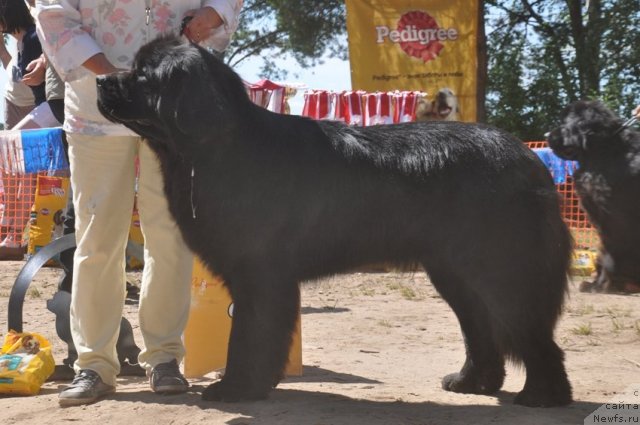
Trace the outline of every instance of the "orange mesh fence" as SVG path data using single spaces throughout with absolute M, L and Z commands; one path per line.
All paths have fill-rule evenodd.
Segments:
M 15 259 L 22 258 L 27 246 L 29 234 L 29 225 L 36 192 L 38 175 L 68 175 L 68 165 L 65 155 L 62 130 L 58 128 L 46 129 L 0 131 L 0 259 Z
M 33 205 L 36 188 L 36 184 L 37 174 L 19 174 L 7 172 L 0 167 L 2 182 L 2 186 L 0 194 L 0 209 L 2 213 L 0 221 L 0 239 L 5 246 L 10 247 L 17 247 L 26 245 L 25 231 L 29 221 L 31 209 Z
M 25 233 L 28 225 L 35 194 L 37 174 L 23 174 L 7 171 L 0 157 L 0 241 L 19 246 L 26 244 Z M 589 221 L 587 216 L 580 206 L 579 198 L 574 189 L 574 183 L 572 177 L 568 173 L 556 187 L 561 198 L 561 214 L 573 234 L 577 248 L 595 248 L 600 242 L 596 231 Z M 548 147 L 545 141 L 534 141 L 525 143 L 531 149 L 539 149 Z
M 596 230 L 589 221 L 587 215 L 581 207 L 577 193 L 575 191 L 574 182 L 570 172 L 575 168 L 575 164 L 567 165 L 574 168 L 570 170 L 565 168 L 565 176 L 557 176 L 553 173 L 564 172 L 550 169 L 552 176 L 563 178 L 555 179 L 556 183 L 559 179 L 561 181 L 555 184 L 561 199 L 561 213 L 565 221 L 570 229 L 575 241 L 576 248 L 580 249 L 595 248 L 599 245 L 599 238 Z M 525 142 L 528 147 L 534 150 L 548 147 L 546 141 Z
M 533 149 L 544 148 L 548 147 L 546 141 L 533 141 L 529 142 L 526 142 L 526 144 L 529 148 Z

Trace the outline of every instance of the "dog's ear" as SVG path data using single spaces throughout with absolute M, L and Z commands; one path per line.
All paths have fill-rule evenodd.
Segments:
M 428 120 L 430 115 L 432 115 L 433 111 L 433 102 L 429 100 L 425 97 L 419 97 L 416 108 L 416 121 L 424 121 Z
M 600 101 L 578 101 L 569 108 L 569 112 L 566 116 L 566 120 L 571 120 L 584 131 L 591 135 L 595 135 L 603 137 L 610 137 L 619 127 L 621 122 L 617 116 L 611 111 Z
M 186 73 L 176 70 L 171 79 L 167 82 L 168 88 L 160 99 L 157 108 L 161 118 L 176 137 L 188 136 L 197 142 L 211 134 L 211 129 L 224 122 L 225 109 L 219 96 L 214 93 L 207 75 L 203 73 Z
M 191 135 L 204 135 L 211 131 L 211 129 L 217 127 L 219 123 L 224 122 L 225 109 L 220 98 L 211 88 L 208 81 L 196 77 L 187 79 L 177 98 L 174 115 L 175 125 L 181 133 Z

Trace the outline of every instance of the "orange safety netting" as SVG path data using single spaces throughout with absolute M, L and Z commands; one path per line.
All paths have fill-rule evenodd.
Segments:
M 5 242 L 9 246 L 20 246 L 26 244 L 26 241 L 24 233 L 30 218 L 31 209 L 33 205 L 36 188 L 37 174 L 28 174 L 8 173 L 0 167 L 1 176 L 0 201 L 0 240 Z
M 562 183 L 557 183 L 556 187 L 561 199 L 561 213 L 574 238 L 576 248 L 594 248 L 598 246 L 599 242 L 599 238 L 596 230 L 589 221 L 587 215 L 580 206 L 580 202 L 574 186 L 573 176 L 567 175 Z M 547 141 L 534 141 L 525 143 L 530 149 L 547 148 Z M 554 170 L 549 170 L 552 174 Z
M 6 172 L 0 163 L 0 241 L 10 240 L 13 244 L 22 245 L 26 243 L 25 235 L 36 190 L 36 174 L 22 174 Z M 571 176 L 566 176 L 563 182 L 555 185 L 561 198 L 561 214 L 573 234 L 577 248 L 595 248 L 600 241 L 596 230 L 590 223 L 586 214 L 580 206 L 579 198 L 574 189 L 574 183 Z M 543 141 L 525 142 L 528 147 L 533 149 L 547 147 L 547 143 Z

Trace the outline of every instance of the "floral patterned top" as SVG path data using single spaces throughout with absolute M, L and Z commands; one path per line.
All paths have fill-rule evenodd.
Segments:
M 238 24 L 238 19 L 243 0 L 37 0 L 35 13 L 38 35 L 42 42 L 43 49 L 65 82 L 65 122 L 63 128 L 66 132 L 99 135 L 120 136 L 133 134 L 130 130 L 119 124 L 111 123 L 100 114 L 97 107 L 96 75 L 81 65 L 87 60 L 102 51 L 117 68 L 130 69 L 135 54 L 140 47 L 162 33 L 178 32 L 186 12 L 206 6 L 215 8 L 225 24 L 213 30 L 211 36 L 201 44 L 220 52 L 226 48 Z

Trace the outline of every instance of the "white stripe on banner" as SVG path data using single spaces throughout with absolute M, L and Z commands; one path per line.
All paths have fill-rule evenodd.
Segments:
M 5 173 L 16 174 L 24 174 L 25 168 L 21 132 L 17 130 L 15 131 L 0 131 L 0 167 Z

